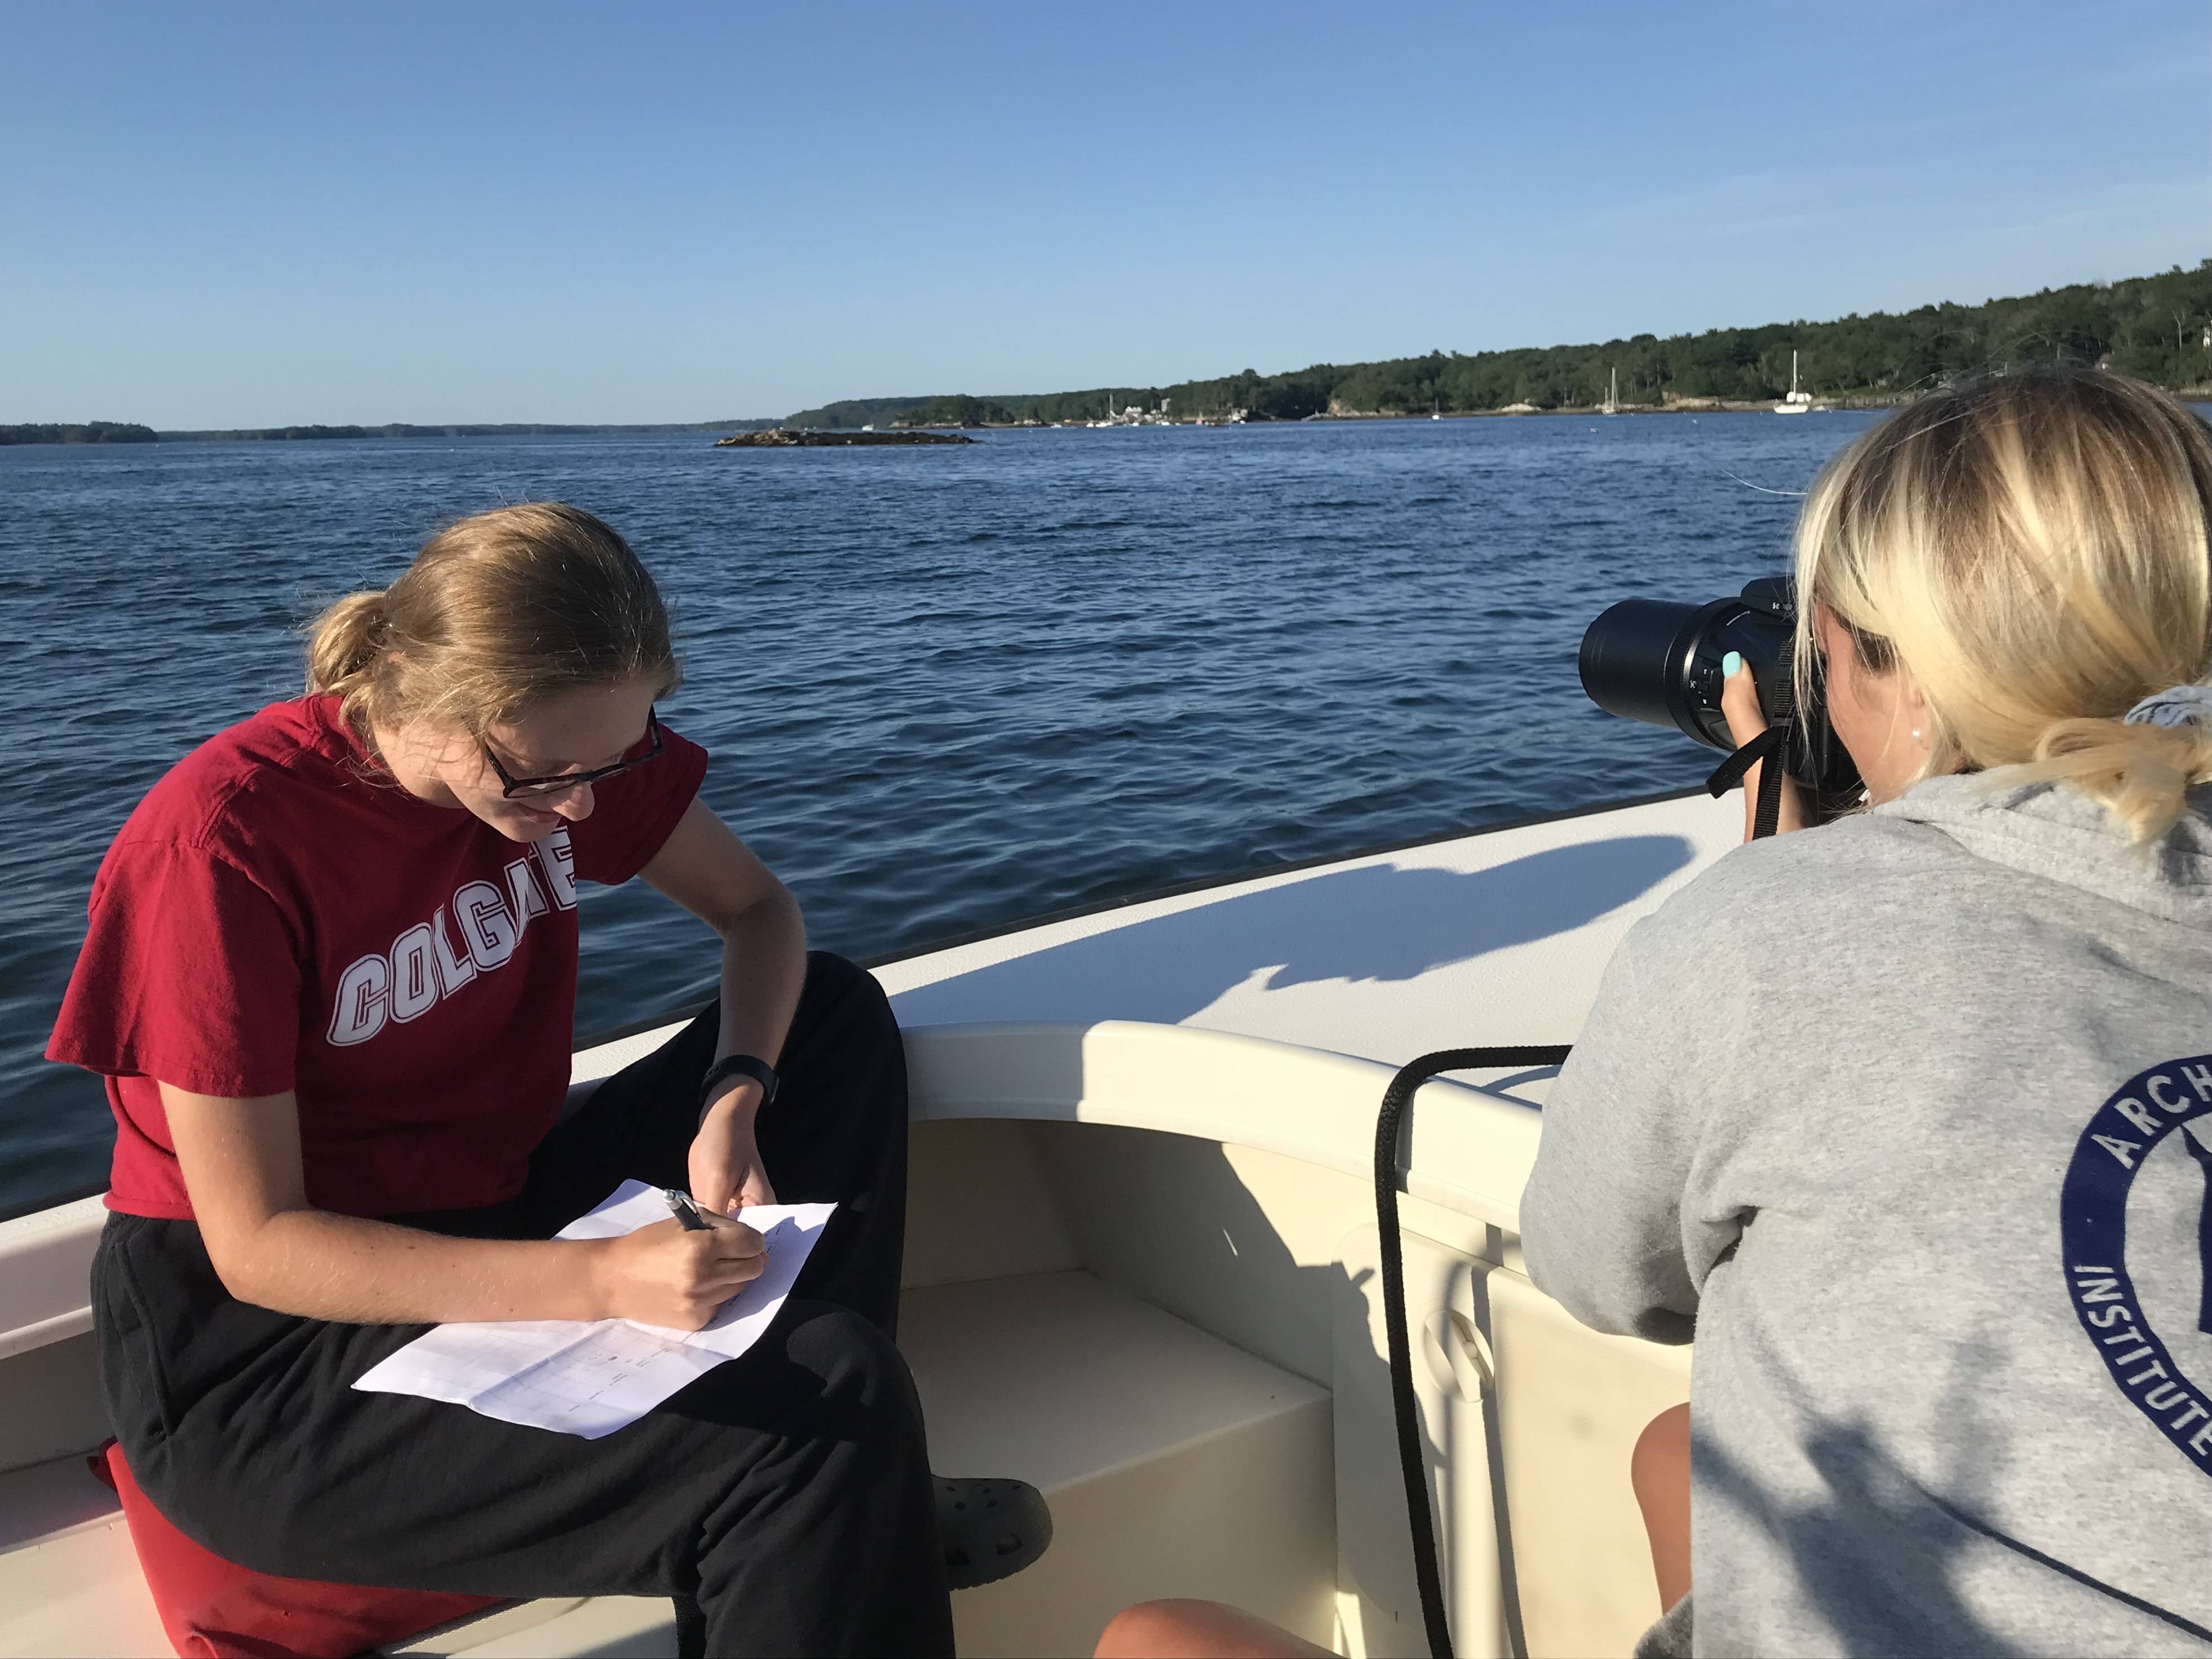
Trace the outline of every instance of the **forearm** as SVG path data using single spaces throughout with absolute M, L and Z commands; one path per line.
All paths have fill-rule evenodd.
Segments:
M 277 1211 L 212 1250 L 227 1288 L 240 1299 L 283 1313 L 344 1322 L 383 1323 L 602 1318 L 609 1313 L 596 1271 L 603 1241 L 526 1241 L 454 1238 L 407 1227 L 307 1208 Z
M 1582 1322 L 1598 1330 L 1669 1344 L 1687 1343 L 1693 1335 L 1698 1298 L 1681 1265 L 1679 1242 L 1667 1236 L 1662 1206 L 1601 1170 L 1594 1175 L 1581 1159 L 1545 1157 L 1541 1152 L 1521 1204 L 1522 1243 L 1525 1268 L 1531 1280 Z M 1620 1194 L 1620 1204 L 1605 1202 Z
M 1546 1101 L 1537 1156 L 1520 1201 L 1523 1260 L 1531 1279 L 1584 1323 L 1601 1330 L 1677 1344 L 1690 1340 L 1699 1299 L 1683 1243 L 1682 1203 L 1698 1137 L 1697 1114 L 1672 1090 L 1668 1024 L 1654 1016 L 1638 965 L 1638 934 L 1632 931 L 1610 963 L 1574 1048 Z
M 717 1055 L 750 1054 L 776 1065 L 801 994 L 805 974 L 806 942 L 804 923 L 798 903 L 787 891 L 779 887 L 734 918 L 724 930 L 720 981 L 720 1019 Z
M 713 928 L 723 945 L 716 1060 L 744 1054 L 778 1067 L 807 975 L 805 925 L 796 900 L 710 811 L 696 799 L 642 874 L 647 881 Z M 700 1106 L 699 1127 L 688 1158 L 693 1196 L 712 1211 L 776 1201 L 760 1160 L 753 1126 L 764 1097 L 762 1083 L 749 1075 L 726 1076 Z
M 750 1055 L 778 1066 L 805 979 L 805 931 L 796 902 L 778 885 L 769 900 L 748 907 L 720 930 L 724 942 L 718 1056 Z M 760 1163 L 754 1125 L 764 1098 L 763 1086 L 755 1078 L 742 1073 L 723 1078 L 701 1105 L 700 1128 L 689 1158 L 693 1195 L 711 1209 L 726 1212 L 738 1206 L 775 1202 L 771 1180 Z

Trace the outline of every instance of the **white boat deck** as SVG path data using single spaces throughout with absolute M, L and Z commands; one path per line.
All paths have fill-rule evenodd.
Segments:
M 1401 1651 L 1409 1607 L 1386 1453 L 1358 1438 L 1376 1407 L 1355 1229 L 1373 1220 L 1364 1182 L 1376 1103 L 1389 1070 L 1422 1051 L 1479 1043 L 1571 1042 L 1619 937 L 1741 837 L 1741 805 L 1698 794 L 1475 834 L 1112 908 L 878 966 L 910 1042 L 918 1133 L 904 1340 L 946 1473 L 1036 1479 L 1053 1499 L 1060 1542 L 1028 1574 L 955 1600 L 963 1652 L 1083 1649 L 1113 1608 L 1144 1594 L 1224 1595 L 1355 1653 Z M 102 1213 L 90 1200 L 0 1224 L 0 1655 L 158 1652 L 161 1636 L 112 1499 L 75 1455 L 100 1438 L 83 1279 Z M 1406 1190 L 1430 1237 L 1452 1242 L 1435 1295 L 1464 1299 L 1515 1231 L 1545 1073 L 1474 1091 L 1439 1082 L 1415 1115 Z M 665 1602 L 604 1597 L 514 1607 L 405 1650 L 428 1654 L 665 1653 L 672 1638 Z M 1621 1473 L 1638 1412 L 1680 1395 L 1682 1364 L 1621 1350 L 1571 1360 L 1618 1409 L 1595 1441 L 1585 1407 L 1564 1428 L 1528 1418 L 1529 1469 L 1574 1456 Z M 1524 1591 L 1529 1652 L 1595 1650 L 1650 1616 L 1637 1568 L 1550 1611 Z M 1465 1650 L 1501 1650 L 1504 1590 L 1478 1548 L 1453 1575 Z M 1581 1500 L 1536 1481 L 1511 1499 L 1535 1527 L 1559 1504 L 1564 1537 L 1604 1537 L 1616 1564 L 1636 1523 L 1626 1510 L 1594 1532 Z M 663 1039 L 665 1024 L 578 1054 L 578 1083 L 602 1078 Z M 1462 1453 L 1456 1514 L 1486 1515 L 1495 1476 Z M 1502 1364 L 1550 1341 L 1540 1317 L 1507 1334 Z M 1462 1407 L 1423 1396 L 1437 1421 Z
M 1241 1034 L 1399 1065 L 1425 1051 L 1478 1044 L 1571 1042 L 1587 1014 L 1603 966 L 1626 930 L 1741 838 L 1741 801 L 1697 793 L 1485 831 L 1121 905 L 876 965 L 905 1029 L 982 1022 L 1085 1025 L 1104 1020 L 1132 1020 Z M 578 1054 L 578 1080 L 604 1076 L 659 1043 L 669 1028 L 659 1027 Z
M 981 1020 L 1069 1024 L 1120 1018 L 1232 1032 L 1400 1064 L 1425 1051 L 1480 1043 L 1566 1043 L 1580 1028 L 1595 990 L 1595 976 L 1623 932 L 1741 837 L 1741 801 L 1698 795 L 1487 832 L 1121 907 L 900 961 L 877 969 L 905 1027 Z

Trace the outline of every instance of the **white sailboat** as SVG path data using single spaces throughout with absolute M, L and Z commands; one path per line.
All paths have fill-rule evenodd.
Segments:
M 963 1654 L 1086 1653 L 1113 1613 L 1140 1599 L 1182 1595 L 1229 1599 L 1349 1656 L 1425 1653 L 1382 1324 L 1372 1162 L 1377 1105 L 1395 1067 L 1423 1051 L 1468 1043 L 1571 1042 L 1622 933 L 1741 838 L 1741 811 L 1700 791 L 1280 871 L 1046 922 L 876 965 L 908 1036 L 915 1117 L 902 1346 L 920 1387 L 937 1467 L 1018 1475 L 1042 1488 L 1056 1516 L 1050 1552 L 1022 1574 L 953 1598 Z M 1416 1098 L 1400 1199 L 1413 1365 L 1457 1649 L 1465 1655 L 1625 1653 L 1660 1607 L 1626 1468 L 1642 1425 L 1688 1394 L 1689 1351 L 1592 1334 L 1533 1287 L 1521 1267 L 1516 1206 L 1534 1153 L 1546 1073 L 1430 1082 Z M 167 1646 L 112 1495 L 86 1472 L 82 1455 L 108 1437 L 96 1382 L 86 1279 L 104 1213 L 96 1195 L 0 1222 L 0 1655 L 149 1655 Z M 666 1601 L 582 1595 L 507 1605 L 388 1651 L 424 1656 L 673 1654 L 675 1629 Z M 572 1095 L 664 1040 L 673 1023 L 576 1053 Z
M 1601 407 L 1600 413 L 1607 416 L 1617 415 L 1620 411 L 1618 395 L 1618 370 L 1616 367 L 1612 369 L 1608 392 L 1605 402 Z
M 1784 400 L 1775 406 L 1774 412 L 1779 415 L 1801 415 L 1810 411 L 1813 401 L 1810 393 L 1800 391 L 1798 381 L 1798 353 L 1793 349 L 1791 383 Z

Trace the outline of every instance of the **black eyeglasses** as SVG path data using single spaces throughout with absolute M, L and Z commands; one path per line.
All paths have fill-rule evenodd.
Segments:
M 503 798 L 512 799 L 557 793 L 623 772 L 660 756 L 664 747 L 655 711 L 648 709 L 647 733 L 643 741 L 650 745 L 643 752 L 628 756 L 608 765 L 585 770 L 538 777 L 517 778 L 510 775 L 489 746 L 479 739 L 479 746 L 501 783 Z

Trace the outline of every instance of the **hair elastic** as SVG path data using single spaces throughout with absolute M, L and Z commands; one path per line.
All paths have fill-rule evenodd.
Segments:
M 2212 686 L 2198 684 L 2179 684 L 2145 697 L 2130 708 L 2124 718 L 2125 724 L 2173 726 L 2193 723 L 2212 725 Z

